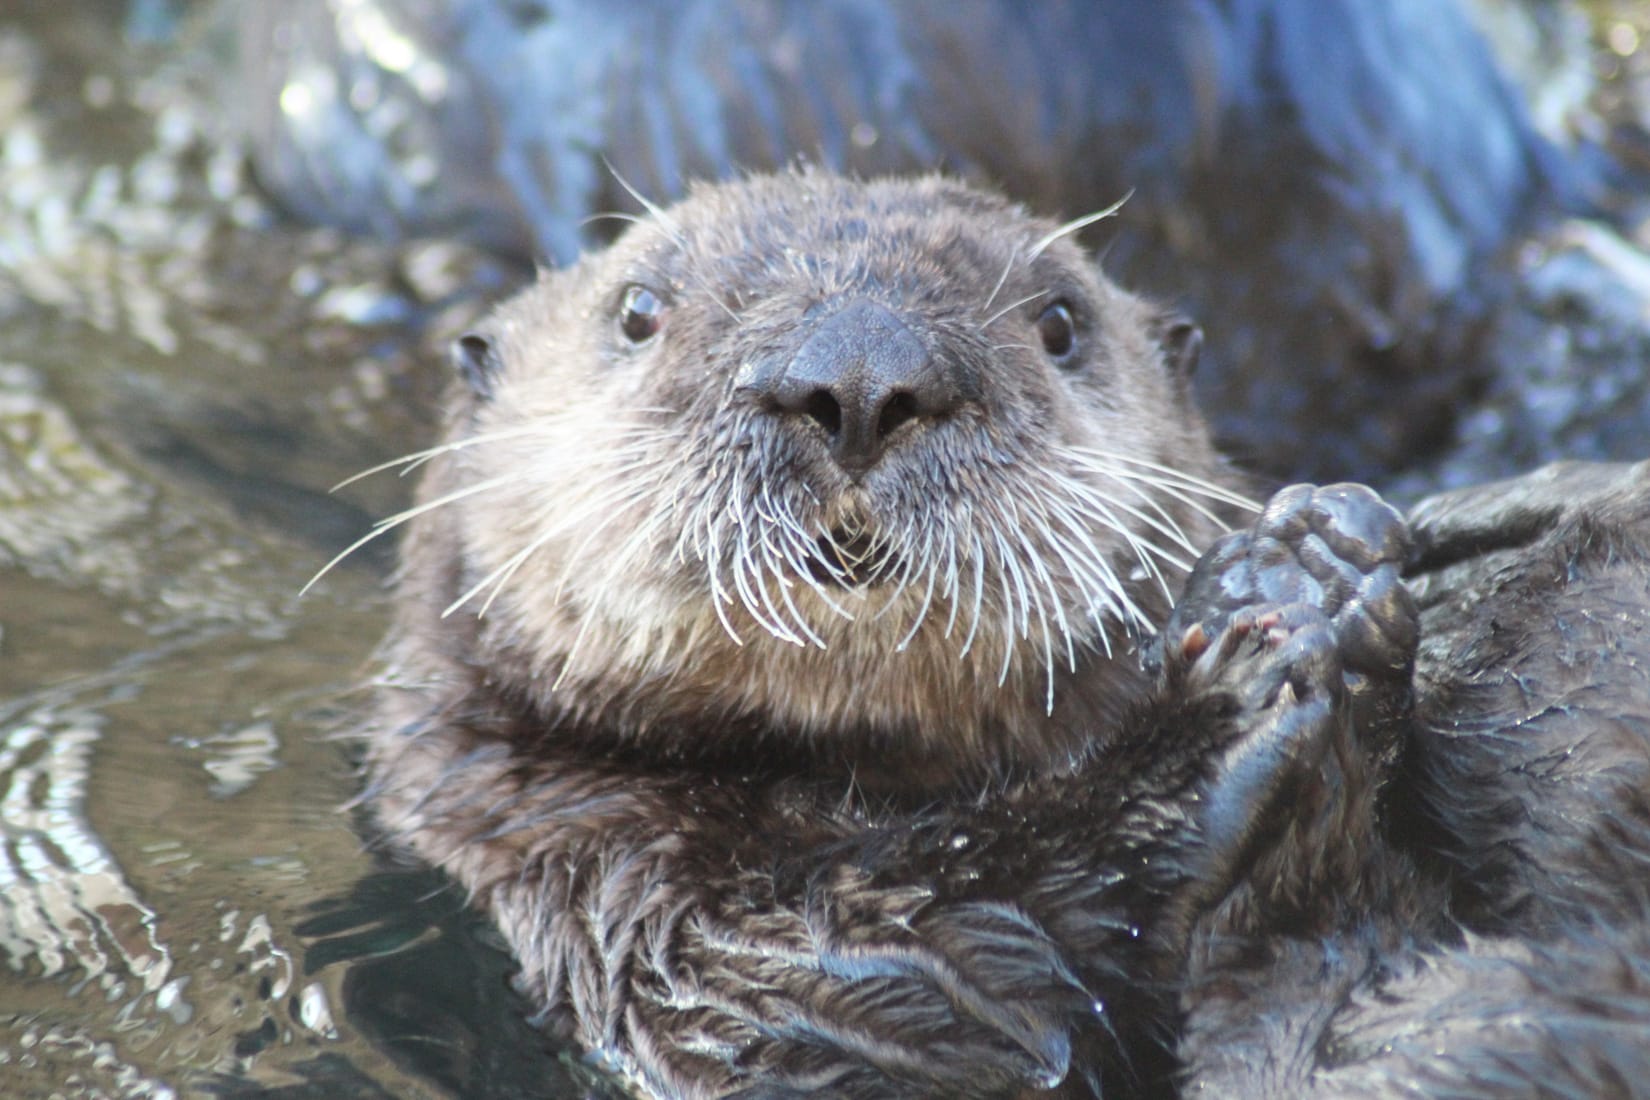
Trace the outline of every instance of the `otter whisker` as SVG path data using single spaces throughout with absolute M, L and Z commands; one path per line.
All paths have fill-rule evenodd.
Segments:
M 1110 494 L 1100 492 L 1092 486 L 1072 480 L 1067 488 L 1074 494 L 1097 504 L 1103 501 L 1106 509 L 1115 509 L 1138 520 L 1141 525 L 1168 537 L 1195 556 L 1200 552 L 1185 534 L 1182 528 L 1170 517 L 1166 523 L 1135 506 Z M 1190 562 L 1181 560 L 1153 543 L 1149 544 L 1164 561 L 1185 571 L 1190 571 Z M 1139 491 L 1131 486 L 1131 491 Z
M 674 244 L 685 250 L 688 245 L 688 241 L 679 224 L 666 209 L 649 199 L 626 179 L 604 155 L 603 165 L 616 182 L 664 229 Z
M 656 224 L 662 227 L 667 235 L 683 254 L 692 255 L 693 251 L 680 227 L 664 208 L 648 199 L 621 176 L 609 164 L 608 167 L 614 178 L 626 192 L 643 207 Z M 723 301 L 716 286 L 699 271 L 696 264 L 689 267 L 689 274 L 715 305 L 721 309 L 736 323 L 741 323 L 740 315 Z
M 914 571 L 921 563 L 907 550 L 913 541 L 909 517 L 904 528 L 895 535 L 884 535 L 872 540 L 863 557 L 882 571 L 890 558 L 897 563 L 897 572 L 890 577 L 886 575 L 881 576 L 888 590 L 882 604 L 872 617 L 873 621 L 880 620 L 895 607 L 902 604 L 904 595 L 910 587 Z
M 1048 601 L 1065 644 L 1068 668 L 1074 672 L 1076 668 L 1076 655 L 1073 629 L 1066 617 L 1063 602 L 1059 597 L 1059 587 L 1046 564 L 1047 555 L 1029 541 L 1021 531 L 1021 543 L 1025 553 L 1043 582 Z M 1047 518 L 1042 515 L 1034 515 L 1031 519 L 1042 542 L 1070 566 L 1065 550 L 1048 525 Z M 1052 665 L 1052 653 L 1048 657 Z
M 762 483 L 752 502 L 760 528 L 757 534 L 757 544 L 761 552 L 761 567 L 756 573 L 757 582 L 765 603 L 777 620 L 783 618 L 768 591 L 766 577 L 771 575 L 789 615 L 790 624 L 796 629 L 788 632 L 794 637 L 799 633 L 823 649 L 825 643 L 811 628 L 791 597 L 790 590 L 792 582 L 788 577 L 787 555 L 781 546 L 776 546 L 774 540 L 776 536 L 783 542 L 785 534 L 784 520 L 767 483 Z
M 633 505 L 646 503 L 648 496 L 643 485 L 629 497 L 605 497 L 591 501 L 575 524 L 563 523 L 562 527 L 581 526 L 588 520 L 590 512 L 601 512 L 601 518 L 582 540 L 568 554 L 554 586 L 552 600 L 554 604 L 559 604 L 576 567 L 580 565 L 586 552 L 594 543 L 596 538 L 620 516 L 631 515 Z M 605 566 L 610 575 L 626 576 L 631 561 L 645 548 L 656 545 L 664 525 L 663 517 L 655 511 L 647 514 L 645 521 L 636 525 L 618 546 L 609 552 Z M 485 614 L 489 605 L 509 581 L 510 573 L 499 579 L 499 583 L 479 614 Z
M 1000 531 L 993 525 L 989 533 L 997 546 L 999 577 L 1003 592 L 1004 605 L 1002 618 L 1004 634 L 1003 639 L 1003 655 L 997 681 L 999 689 L 1006 683 L 1018 637 L 1027 636 L 1029 629 L 1029 622 L 1022 628 L 1016 616 L 1014 594 L 1010 587 L 1018 588 L 1022 600 L 1021 615 L 1029 619 L 1029 604 L 1025 599 L 1023 575 L 1008 553 Z
M 1019 256 L 1019 250 L 1017 245 L 1012 251 L 1008 260 L 984 303 L 980 308 L 979 312 L 984 313 L 989 310 L 1018 262 Z
M 727 613 L 733 602 L 733 596 L 723 584 L 720 578 L 720 548 L 717 542 L 711 540 L 706 543 L 708 552 L 701 559 L 705 564 L 707 572 L 707 582 L 711 592 L 712 609 L 724 631 L 735 645 L 743 646 L 743 639 L 733 625 Z
M 1094 544 L 1090 525 L 1082 522 L 1065 501 L 1053 500 L 1047 502 L 1051 517 L 1057 520 L 1080 542 L 1085 552 L 1081 559 L 1085 566 L 1081 574 L 1090 578 L 1089 588 L 1091 596 L 1099 598 L 1107 614 L 1123 622 L 1135 621 L 1149 623 L 1148 617 L 1129 596 L 1126 588 L 1113 567 L 1108 555 L 1102 553 Z M 1108 657 L 1111 655 L 1109 634 L 1105 631 L 1103 622 L 1097 621 Z
M 926 620 L 935 591 L 939 572 L 933 548 L 934 536 L 931 531 L 925 537 L 921 560 L 927 564 L 926 572 L 927 580 L 921 602 L 913 617 L 911 627 L 894 648 L 896 652 L 904 652 Z
M 1182 503 L 1222 529 L 1227 529 L 1230 525 L 1192 494 L 1197 491 L 1190 486 L 1178 484 L 1158 475 L 1113 467 L 1078 458 L 1074 464 L 1081 469 L 1127 485 L 1137 495 L 1156 501 L 1146 490 L 1150 490 L 1163 497 Z
M 701 499 L 685 505 L 679 496 L 673 497 L 671 506 L 682 514 L 682 520 L 678 525 L 678 535 L 673 553 L 677 560 L 686 564 L 690 557 L 690 547 L 692 560 L 706 562 L 710 556 L 709 544 L 714 538 L 710 507 Z
M 959 651 L 959 657 L 966 656 L 970 651 L 982 618 L 985 582 L 985 552 L 978 532 L 973 532 L 972 537 L 972 552 L 974 593 L 971 622 L 963 643 Z
M 742 604 L 755 622 L 775 638 L 799 645 L 804 644 L 801 638 L 784 626 L 771 603 L 771 597 L 758 590 L 759 578 L 752 575 L 757 566 L 753 560 L 749 527 L 741 511 L 731 509 L 726 512 L 732 524 L 735 543 L 731 566 L 733 584 Z M 735 500 L 749 500 L 754 496 L 746 490 L 744 467 L 735 469 L 735 482 L 730 496 Z M 763 605 L 765 601 L 767 606 L 766 614 Z
M 543 430 L 536 424 L 528 424 L 473 436 L 403 455 L 360 471 L 332 486 L 327 492 L 334 493 L 355 483 L 378 473 L 401 467 L 398 476 L 406 476 L 434 458 L 444 454 L 488 443 L 536 434 Z
M 734 582 L 742 602 L 753 619 L 774 638 L 800 646 L 805 644 L 802 638 L 786 627 L 762 581 L 762 570 L 754 560 L 748 525 L 738 524 L 737 551 L 734 562 Z
M 998 566 L 1013 585 L 1013 595 L 1005 590 L 1008 612 L 1015 625 L 1015 633 L 1022 638 L 1029 638 L 1031 607 L 1025 573 L 1021 563 L 1009 550 L 999 526 L 993 522 L 989 531 L 996 548 Z M 1018 596 L 1017 603 L 1013 597 Z
M 1056 627 L 1066 649 L 1069 666 L 1075 671 L 1076 660 L 1072 640 L 1072 633 L 1056 586 L 1044 563 L 1044 556 L 1038 547 L 1032 545 L 1021 530 L 1019 537 L 1020 548 L 1032 563 L 1042 585 L 1033 584 L 1031 591 L 1041 637 L 1046 689 L 1046 713 L 1053 714 L 1055 665 L 1053 636 Z M 1052 613 L 1054 622 L 1049 621 Z
M 783 511 L 773 499 L 771 483 L 765 481 L 760 483 L 760 487 L 752 502 L 759 519 L 770 525 L 776 526 L 782 524 L 781 516 Z
M 1055 594 L 1056 588 L 1045 564 L 1045 556 L 1038 547 L 1028 540 L 1025 528 L 1028 521 L 1046 535 L 1046 526 L 1037 514 L 1023 510 L 1020 503 L 1010 496 L 1004 499 L 1013 520 L 1012 530 L 1021 553 L 1008 556 L 1013 560 L 1028 562 L 1036 575 L 1034 579 L 1042 581 L 1051 597 L 1063 631 L 1069 635 L 1069 629 L 1060 610 L 1060 602 Z M 1037 606 L 1040 618 L 1046 614 L 1042 604 L 1038 587 L 1035 583 L 1030 586 L 1030 592 Z
M 582 555 L 583 549 L 623 511 L 609 506 L 614 501 L 635 495 L 627 486 L 619 485 L 587 501 L 582 508 L 560 515 L 512 556 L 442 610 L 441 617 L 448 617 L 490 586 L 493 590 L 477 611 L 477 618 L 484 617 L 509 580 L 530 557 L 549 542 L 571 530 L 578 529 L 598 514 L 602 517 L 587 532 L 584 539 L 568 556 L 561 578 L 554 591 L 551 604 L 559 604 L 567 577 Z
M 576 422 L 578 418 L 561 411 L 535 415 L 517 427 L 468 436 L 445 445 L 406 455 L 400 459 L 371 468 L 340 484 L 341 487 L 368 475 L 406 463 L 399 476 L 404 476 L 425 463 L 445 453 L 467 449 L 478 445 L 504 442 L 519 438 L 553 439 L 558 437 L 570 420 Z M 614 447 L 613 458 L 671 442 L 672 437 L 670 432 L 655 424 L 635 423 L 614 428 L 613 443 L 624 445 Z M 673 410 L 660 406 L 638 406 L 628 410 L 632 415 L 655 414 L 671 414 Z
M 604 491 L 589 495 L 569 509 L 558 499 L 555 515 L 548 515 L 548 508 L 536 518 L 526 517 L 515 523 L 515 529 L 533 533 L 529 543 L 443 611 L 443 617 L 451 614 L 490 585 L 494 588 L 477 612 L 478 617 L 484 616 L 519 568 L 532 554 L 557 537 L 572 530 L 585 529 L 585 537 L 571 552 L 553 594 L 553 601 L 559 603 L 569 573 L 591 541 L 608 526 L 613 516 L 624 513 L 630 504 L 645 498 L 650 484 L 645 480 L 637 481 L 637 476 L 649 472 L 653 466 L 652 449 L 640 441 L 616 449 L 609 457 L 616 461 L 599 472 L 611 483 Z M 600 515 L 600 521 L 587 528 L 586 524 Z
M 790 509 L 774 498 L 771 483 L 763 480 L 756 502 L 758 513 L 770 526 L 771 530 L 764 533 L 764 543 L 768 543 L 770 534 L 778 539 L 778 546 L 773 549 L 785 568 L 779 571 L 796 578 L 807 584 L 834 612 L 851 621 L 853 616 L 833 600 L 823 585 L 813 575 L 806 562 L 814 547 L 813 541 Z
M 1035 292 L 1013 302 L 993 314 L 980 324 L 980 329 L 982 333 L 1002 317 L 1027 304 L 1040 298 L 1047 296 L 1050 292 L 1046 289 Z
M 827 587 L 814 576 L 814 570 L 818 568 L 818 561 L 813 555 L 815 545 L 810 541 L 803 541 L 788 532 L 782 532 L 776 552 L 788 584 L 794 586 L 798 582 L 803 584 L 836 615 L 852 622 L 856 616 L 836 601 Z
M 1128 502 L 1107 496 L 1119 509 L 1139 520 L 1144 526 L 1166 537 L 1195 558 L 1200 552 L 1178 521 L 1164 507 L 1157 497 L 1137 485 L 1124 483 L 1125 487 L 1135 494 L 1155 516 Z M 1189 572 L 1191 562 L 1169 554 L 1159 547 L 1156 551 L 1163 560 Z
M 1062 238 L 1114 215 L 1131 199 L 1134 192 L 1132 188 L 1117 201 L 1105 208 L 1071 220 L 1057 227 L 1035 243 L 1026 256 L 1027 262 L 1034 260 L 1053 243 Z
M 1169 535 L 1195 558 L 1201 551 L 1191 540 L 1178 519 L 1169 511 L 1167 504 L 1183 500 L 1173 489 L 1167 490 L 1145 479 L 1113 478 L 1120 486 L 1131 492 L 1157 515 L 1161 522 L 1173 530 Z
M 804 634 L 809 642 L 821 649 L 828 648 L 825 640 L 812 628 L 803 612 L 799 609 L 791 595 L 792 582 L 787 579 L 784 568 L 791 565 L 786 559 L 778 562 L 770 562 L 771 570 L 776 579 L 782 599 L 791 616 L 791 620 L 798 630 Z
M 334 568 L 358 549 L 407 522 L 431 511 L 471 496 L 521 480 L 521 474 L 512 473 L 494 477 L 423 503 L 375 522 L 371 531 L 351 544 L 324 565 L 299 591 L 300 598 Z
M 775 633 L 763 622 L 760 612 L 756 607 L 746 574 L 748 563 L 743 531 L 736 522 L 732 536 L 734 543 L 731 553 L 729 572 L 734 592 L 739 598 L 739 602 L 760 628 L 767 630 L 770 634 Z
M 1185 471 L 1137 456 L 1087 447 L 1068 447 L 1067 451 L 1073 454 L 1090 456 L 1111 462 L 1142 467 L 1200 494 L 1256 513 L 1260 512 L 1262 506 L 1252 499 L 1227 487 Z
M 782 546 L 786 563 L 789 567 L 791 575 L 802 580 L 833 613 L 847 621 L 853 621 L 857 618 L 852 611 L 838 603 L 828 588 L 815 575 L 810 563 L 816 560 L 817 542 L 791 517 L 787 515 L 785 526 L 781 529 Z
M 644 501 L 651 495 L 650 488 L 660 477 L 659 468 L 649 455 L 645 454 L 633 461 L 606 468 L 602 473 L 610 475 L 614 483 L 610 489 L 585 499 L 579 513 L 563 519 L 561 526 L 565 527 L 581 525 L 586 522 L 591 513 L 601 512 L 602 518 L 568 554 L 568 561 L 556 585 L 554 599 L 559 603 L 573 565 L 578 562 L 600 532 L 616 518 L 627 513 L 627 509 L 614 506 L 627 499 L 636 502 Z M 628 484 L 629 475 L 645 473 L 649 479 L 638 485 Z
M 810 626 L 792 598 L 790 590 L 793 585 L 784 566 L 784 556 L 774 546 L 769 536 L 772 531 L 771 525 L 760 532 L 758 545 L 761 549 L 764 568 L 757 572 L 758 582 L 767 606 L 777 618 L 782 618 L 768 591 L 766 577 L 771 576 L 778 590 L 781 601 L 789 612 L 790 623 L 795 628 L 791 633 L 793 637 L 800 633 L 808 641 L 820 648 L 825 648 L 825 642 Z
M 1053 713 L 1055 667 L 1052 636 L 1049 615 L 1052 610 L 1066 644 L 1071 665 L 1075 670 L 1075 654 L 1071 647 L 1071 633 L 1052 578 L 1045 567 L 1042 552 L 1028 540 L 1022 527 L 1016 532 L 1021 553 L 1032 565 L 1043 585 L 1032 585 L 1031 592 L 1041 636 L 1046 687 L 1046 713 Z M 1045 603 L 1045 591 L 1048 598 Z
M 593 616 L 582 616 L 578 630 L 563 659 L 561 668 L 549 689 L 553 693 L 560 690 L 568 674 L 574 666 L 583 642 L 595 620 Z
M 949 639 L 953 630 L 961 600 L 960 583 L 957 555 L 957 543 L 954 533 L 947 528 L 945 541 L 946 561 L 946 585 L 941 595 L 949 602 L 950 608 L 942 637 Z
M 1114 502 L 1084 484 L 1066 479 L 1063 484 L 1070 505 L 1122 537 L 1152 578 L 1156 580 L 1167 598 L 1173 600 L 1173 592 L 1162 572 L 1148 555 L 1148 548 L 1157 549 L 1154 544 L 1143 544 L 1138 535 L 1121 522 L 1112 507 Z
M 886 538 L 883 552 L 885 560 L 891 559 L 898 565 L 898 571 L 895 580 L 895 588 L 903 600 L 912 591 L 919 580 L 930 569 L 931 560 L 928 556 L 932 548 L 935 519 L 925 513 L 920 516 L 914 513 L 907 515 L 901 528 Z
M 577 224 L 582 229 L 604 221 L 616 221 L 632 225 L 641 225 L 647 223 L 647 219 L 625 211 L 611 210 L 594 212 L 580 219 Z
M 1178 501 L 1214 524 L 1217 530 L 1227 531 L 1232 529 L 1231 523 L 1216 513 L 1201 500 L 1187 491 L 1186 487 L 1177 485 L 1171 482 L 1161 481 L 1139 475 L 1131 475 L 1124 471 L 1117 471 L 1120 480 L 1130 477 L 1171 501 Z M 1253 509 L 1259 507 L 1251 502 L 1240 507 Z

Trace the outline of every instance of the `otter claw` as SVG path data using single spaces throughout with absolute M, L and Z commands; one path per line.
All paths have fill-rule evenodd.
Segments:
M 1214 637 L 1239 626 L 1238 614 L 1257 605 L 1306 604 L 1329 618 L 1345 671 L 1379 679 L 1407 680 L 1418 639 L 1418 618 L 1414 602 L 1399 575 L 1410 553 L 1410 537 L 1401 515 L 1372 491 L 1360 485 L 1342 484 L 1325 487 L 1292 486 L 1274 496 L 1250 530 L 1232 533 L 1219 540 L 1196 564 L 1164 633 L 1182 641 L 1163 656 L 1164 671 L 1172 680 L 1204 655 Z

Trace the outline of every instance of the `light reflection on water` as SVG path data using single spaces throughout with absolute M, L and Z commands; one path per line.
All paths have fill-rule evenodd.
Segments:
M 442 243 L 386 248 L 276 224 L 241 175 L 239 151 L 225 139 L 212 82 L 225 68 L 225 4 L 36 4 L 0 21 L 0 1092 L 7 1097 L 532 1096 L 576 1094 L 508 986 L 509 958 L 439 876 L 387 866 L 344 808 L 355 787 L 348 745 L 335 736 L 384 621 L 384 553 L 362 554 L 300 602 L 295 594 L 317 567 L 403 499 L 406 484 L 378 477 L 331 498 L 325 487 L 429 438 L 432 350 L 472 303 L 446 316 L 408 287 L 498 284 L 485 260 Z

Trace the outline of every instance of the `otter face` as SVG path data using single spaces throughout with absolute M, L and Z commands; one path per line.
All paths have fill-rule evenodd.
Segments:
M 1060 229 L 991 196 L 939 179 L 861 183 L 804 172 L 710 187 L 638 224 L 609 249 L 541 279 L 457 347 L 466 384 L 428 498 L 454 495 L 428 522 L 459 525 L 464 566 L 449 615 L 476 618 L 477 661 L 505 663 L 547 694 L 647 724 L 683 708 L 735 717 L 755 714 L 815 734 L 850 728 L 895 737 L 928 725 L 966 736 L 1056 717 L 1062 694 L 1080 694 L 1130 637 L 1163 617 L 1182 572 L 1219 529 L 1215 514 L 1234 498 L 1185 390 L 1198 336 L 1105 280 Z M 617 681 L 646 688 L 632 699 L 597 698 Z

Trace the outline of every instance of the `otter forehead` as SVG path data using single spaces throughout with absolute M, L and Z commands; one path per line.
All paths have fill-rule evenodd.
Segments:
M 770 298 L 826 300 L 860 293 L 989 320 L 989 310 L 1010 304 L 1009 288 L 1024 296 L 1027 281 L 1054 295 L 1073 282 L 1089 293 L 1097 289 L 1081 252 L 1064 240 L 1045 242 L 1058 227 L 1002 200 L 942 179 L 856 183 L 829 176 L 802 174 L 698 189 L 680 204 L 636 227 L 616 245 L 618 270 L 637 278 L 656 277 L 683 293 L 717 292 L 735 309 L 757 308 Z

